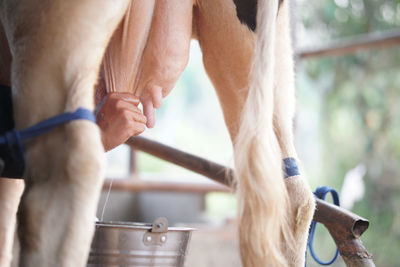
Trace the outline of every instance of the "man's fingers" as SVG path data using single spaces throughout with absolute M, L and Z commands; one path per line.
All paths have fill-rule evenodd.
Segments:
M 140 103 L 139 98 L 138 98 L 134 95 L 130 93 L 124 93 L 112 92 L 114 93 L 110 93 L 107 95 L 111 98 L 120 99 L 133 104 L 136 106 Z
M 143 114 L 129 110 L 125 110 L 124 113 L 125 119 L 129 122 L 137 122 L 141 123 L 146 124 L 147 120 L 145 116 Z
M 131 136 L 141 134 L 146 128 L 146 124 L 147 120 L 140 110 L 137 106 L 139 103 L 139 99 L 132 94 L 126 93 L 109 93 L 103 101 L 103 105 L 99 107 L 97 118 L 97 123 L 101 129 L 102 135 L 102 141 L 104 146 L 107 151 L 126 141 Z
M 132 105 L 138 106 L 140 102 L 138 98 L 134 97 L 135 98 L 131 97 L 129 98 L 123 97 L 122 99 L 126 101 L 127 102 L 134 104 Z
M 141 113 L 140 109 L 137 106 L 137 105 L 127 101 L 123 99 L 114 99 L 114 101 L 111 108 L 114 110 L 124 110 L 126 109 L 132 111 Z
M 128 138 L 131 136 L 136 136 L 140 134 L 145 131 L 146 127 L 146 125 L 142 123 L 134 122 L 131 123 L 130 132 L 130 136 Z
M 141 115 L 144 116 L 141 110 L 142 109 L 137 108 L 139 107 L 134 106 L 132 110 L 132 111 Z

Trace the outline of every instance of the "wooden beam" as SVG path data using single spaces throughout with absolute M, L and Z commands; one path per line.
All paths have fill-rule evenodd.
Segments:
M 137 179 L 112 179 L 112 190 L 115 191 L 140 192 L 149 191 L 167 192 L 190 193 L 198 193 L 203 194 L 211 192 L 233 192 L 230 188 L 226 186 L 218 184 L 204 183 L 193 183 L 175 182 L 153 181 L 149 181 Z M 107 191 L 111 183 L 111 179 L 106 179 L 103 185 L 103 190 Z
M 362 50 L 382 48 L 400 45 L 400 30 L 393 30 L 391 31 L 381 32 L 377 32 L 354 36 L 338 40 L 330 44 L 317 47 L 306 48 L 304 49 L 299 49 L 296 53 L 296 57 L 303 59 L 316 57 L 329 56 L 338 56 L 353 53 Z
M 131 137 L 126 143 L 134 149 L 142 151 L 169 162 L 205 176 L 219 183 L 229 186 L 231 186 L 233 182 L 233 170 L 225 167 L 225 166 L 215 163 L 205 159 L 159 143 L 142 137 Z

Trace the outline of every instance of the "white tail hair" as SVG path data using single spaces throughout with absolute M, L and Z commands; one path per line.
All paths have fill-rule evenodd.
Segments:
M 238 182 L 239 226 L 240 245 L 242 262 L 245 267 L 287 266 L 286 260 L 283 255 L 282 250 L 284 240 L 290 239 L 291 234 L 286 217 L 289 203 L 283 177 L 281 158 L 281 152 L 274 132 L 273 123 L 274 97 L 274 65 L 276 20 L 278 12 L 278 0 L 258 0 L 257 14 L 256 47 L 250 77 L 248 96 L 242 114 L 239 131 L 234 143 L 235 151 L 235 165 Z

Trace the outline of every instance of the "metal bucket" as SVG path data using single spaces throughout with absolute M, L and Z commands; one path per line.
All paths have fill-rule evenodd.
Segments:
M 132 267 L 130 266 L 141 267 L 183 267 L 186 253 L 192 230 L 191 228 L 180 228 L 172 227 L 168 228 L 168 221 L 164 218 L 158 218 L 152 224 L 121 222 L 97 222 L 95 233 L 89 256 L 88 267 L 98 267 L 102 266 L 113 267 Z

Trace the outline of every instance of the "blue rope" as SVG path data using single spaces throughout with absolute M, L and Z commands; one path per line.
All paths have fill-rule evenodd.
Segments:
M 49 131 L 62 124 L 75 120 L 81 119 L 96 122 L 96 118 L 92 111 L 84 108 L 79 108 L 73 112 L 66 112 L 62 114 L 52 117 L 23 130 L 19 131 L 15 129 L 11 130 L 0 136 L 0 145 L 4 145 L 8 147 L 10 151 L 13 155 L 19 162 L 21 170 L 23 170 L 25 166 L 24 157 L 24 153 L 22 143 L 22 141 L 27 139 L 36 137 Z
M 283 165 L 284 178 L 288 178 L 293 176 L 300 175 L 299 169 L 297 165 L 296 160 L 293 158 L 284 158 L 283 161 L 284 167 Z
M 310 250 L 311 254 L 313 258 L 318 264 L 323 265 L 331 265 L 337 258 L 339 254 L 339 250 L 337 248 L 335 254 L 331 260 L 326 262 L 322 261 L 316 254 L 314 250 L 313 244 L 315 231 L 316 230 L 317 222 L 313 220 L 310 229 L 308 240 L 308 246 Z M 319 198 L 320 199 L 325 200 L 327 193 L 331 193 L 333 199 L 333 203 L 338 206 L 340 206 L 339 197 L 338 193 L 336 190 L 326 186 L 321 186 L 323 187 L 318 187 L 314 193 L 315 197 Z
M 36 124 L 30 127 L 20 131 L 12 130 L 20 133 L 18 139 L 23 140 L 39 136 L 40 135 L 51 130 L 56 127 L 60 125 L 68 122 L 74 120 L 82 119 L 91 121 L 96 123 L 96 119 L 92 111 L 84 108 L 79 108 L 73 112 L 66 112 L 62 114 L 52 117 Z M 5 136 L 0 136 L 0 144 L 6 144 L 6 140 Z

